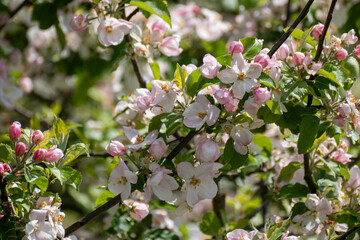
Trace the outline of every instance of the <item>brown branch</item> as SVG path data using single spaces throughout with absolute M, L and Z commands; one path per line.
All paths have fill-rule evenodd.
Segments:
M 346 232 L 340 236 L 334 239 L 335 240 L 346 240 L 348 236 L 359 229 L 359 226 L 355 226 L 353 227 Z
M 134 11 L 129 14 L 130 15 L 126 17 L 126 20 L 129 21 L 135 14 L 139 12 L 139 8 L 136 8 Z
M 286 18 L 284 22 L 284 27 L 285 27 L 287 26 L 291 16 L 291 0 L 288 0 L 286 12 Z
M 311 193 L 316 193 L 316 188 L 317 188 L 315 183 L 312 177 L 312 171 L 310 167 L 310 155 L 309 153 L 305 153 L 304 156 L 304 179 L 306 182 L 309 188 Z
M 9 18 L 1 25 L 0 26 L 0 32 L 10 21 L 21 9 L 27 5 L 29 5 L 33 3 L 29 0 L 24 0 L 21 4 L 17 5 L 19 6 L 14 9 L 14 10 L 9 13 Z
M 297 26 L 306 16 L 314 0 L 309 0 L 306 5 L 297 18 L 289 28 L 281 37 L 275 44 L 268 53 L 268 54 L 271 58 L 272 56 L 285 41 L 286 41 L 293 31 Z

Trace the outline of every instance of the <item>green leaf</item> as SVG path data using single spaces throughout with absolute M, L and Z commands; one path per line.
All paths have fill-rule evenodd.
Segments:
M 47 164 L 48 167 L 53 175 L 60 181 L 61 185 L 63 185 L 74 173 L 75 175 L 75 170 L 70 167 L 66 166 L 62 168 L 61 169 L 57 168 L 51 164 Z
M 309 190 L 307 186 L 297 183 L 295 184 L 289 184 L 282 187 L 278 196 L 279 200 L 280 199 L 299 198 L 307 196 L 307 195 L 309 192 Z
M 342 60 L 341 64 L 345 70 L 346 69 L 348 73 L 351 78 L 357 78 L 359 76 L 360 70 L 358 61 L 353 57 L 351 57 L 353 56 L 349 57 L 343 61 Z
M 185 80 L 188 75 L 187 76 L 187 71 L 184 69 L 178 64 L 177 63 L 177 67 L 174 74 L 174 81 L 176 85 L 176 86 L 183 90 L 183 89 L 185 86 Z
M 76 189 L 78 191 L 79 191 L 79 187 L 82 181 L 82 176 L 80 171 L 73 169 L 74 174 L 67 180 L 65 184 L 69 185 Z
M 262 45 L 262 41 L 261 41 L 254 37 L 247 37 L 240 40 L 242 43 L 244 47 L 244 50 L 242 54 L 243 54 L 244 58 L 249 59 L 253 58 L 254 57 L 261 51 Z
M 271 153 L 272 147 L 272 143 L 270 138 L 269 137 L 262 134 L 255 134 L 253 137 L 253 138 L 252 142 L 256 144 L 260 147 L 260 150 L 265 149 L 270 153 Z
M 42 2 L 44 3 L 38 3 L 34 4 L 34 6 L 32 14 L 32 20 L 38 20 L 40 29 L 47 29 L 51 27 L 53 25 L 58 23 L 57 10 L 57 5 L 54 3 L 46 2 Z
M 149 64 L 153 74 L 154 78 L 154 79 L 159 80 L 160 80 L 161 76 L 160 78 L 160 68 L 158 63 L 154 61 L 154 62 Z
M 346 178 L 348 180 L 350 180 L 350 174 L 348 170 L 349 169 L 347 169 L 343 167 L 341 167 L 340 170 L 340 174 Z
M 131 2 L 130 0 L 130 5 L 139 7 L 140 8 L 150 13 L 158 15 L 161 18 L 171 26 L 171 19 L 170 14 L 168 10 L 168 5 L 167 7 L 166 1 L 160 0 L 132 0 Z
M 247 123 L 251 123 L 253 122 L 253 118 L 246 112 L 244 113 L 243 113 L 239 115 L 233 119 L 233 123 L 235 124 L 247 122 Z
M 38 118 L 37 117 L 36 113 L 35 112 L 33 116 L 30 120 L 30 125 L 32 129 L 39 129 L 40 126 L 40 122 Z
M 59 140 L 61 138 L 62 134 L 66 135 L 68 132 L 68 130 L 65 123 L 59 118 L 56 117 L 54 122 L 53 125 L 54 132 L 56 136 L 57 139 Z
M 221 224 L 220 221 L 215 214 L 216 213 L 211 212 L 207 212 L 203 217 L 202 220 L 199 225 L 199 229 L 205 234 L 213 236 L 215 236 L 217 235 L 220 228 L 221 228 Z
M 109 191 L 105 191 L 99 195 L 96 200 L 96 205 L 99 206 L 103 205 L 104 204 L 117 195 L 115 195 L 115 194 Z
M 305 204 L 304 202 L 300 202 L 296 203 L 293 207 L 291 211 L 291 219 L 293 219 L 296 215 L 300 215 L 308 211 L 308 209 Z
M 221 65 L 226 67 L 227 66 L 231 66 L 232 56 L 231 54 L 227 54 L 220 56 L 215 59 L 221 64 Z
M 266 106 L 270 109 L 272 113 L 277 114 L 281 114 L 282 112 L 282 110 L 281 110 L 279 102 L 273 101 L 274 100 L 270 100 L 266 102 Z
M 83 143 L 78 143 L 73 145 L 68 148 L 66 153 L 64 157 L 59 165 L 60 167 L 68 164 L 77 158 L 82 154 L 86 153 L 88 158 L 89 156 L 88 146 L 87 146 Z
M 326 71 L 322 69 L 320 69 L 317 73 L 317 74 L 325 77 L 329 79 L 334 82 L 337 86 L 343 86 L 337 81 L 336 76 L 334 73 Z
M 150 229 L 144 232 L 144 240 L 179 240 L 179 238 L 176 234 L 169 230 L 165 229 Z
M 334 91 L 338 90 L 337 89 L 336 87 L 338 86 L 334 81 L 330 80 L 330 79 L 323 76 L 319 76 L 315 79 L 314 83 L 317 88 L 322 89 L 326 89 Z
M 234 148 L 234 142 L 232 138 L 229 138 L 226 143 L 223 156 L 223 161 L 224 167 L 221 169 L 224 171 L 230 171 L 235 170 L 242 166 L 247 161 L 248 157 L 248 155 L 242 155 L 237 152 L 236 151 Z
M 303 37 L 304 33 L 303 31 L 298 29 L 294 29 L 292 33 L 291 32 L 291 36 L 295 38 L 296 39 L 301 40 Z M 318 44 L 317 43 L 312 37 L 308 36 L 305 41 L 307 43 L 314 47 Z M 288 27 L 284 29 L 285 32 L 290 28 Z
M 12 158 L 12 152 L 13 152 L 10 146 L 6 145 L 7 144 L 0 143 L 0 159 L 1 161 L 6 163 L 10 163 Z
M 66 46 L 66 42 L 65 35 L 60 25 L 59 24 L 55 24 L 56 31 L 59 42 L 61 49 L 62 51 Z
M 41 176 L 37 178 L 33 183 L 38 187 L 39 187 L 42 192 L 46 192 L 48 185 L 48 180 L 45 176 Z
M 41 147 L 45 146 L 46 145 L 47 145 L 50 140 L 51 135 L 51 131 L 49 130 L 48 130 L 44 132 L 43 131 L 44 139 L 39 145 Z
M 24 167 L 24 172 L 25 180 L 30 183 L 33 183 L 37 179 L 42 176 L 44 176 L 44 172 L 39 169 L 34 169 L 36 168 L 31 169 L 28 167 Z
M 308 152 L 311 148 L 312 147 L 318 132 L 318 131 L 320 120 L 318 117 L 309 115 L 311 116 L 305 116 L 301 122 L 300 125 L 300 133 L 298 142 L 297 147 L 298 145 L 298 153 L 300 154 L 304 154 Z
M 192 97 L 196 95 L 196 93 L 200 90 L 199 87 L 202 77 L 202 76 L 199 69 L 193 71 L 188 77 L 186 81 L 186 93 L 190 96 Z
M 302 36 L 300 40 L 300 42 L 297 47 L 297 51 L 301 52 L 301 49 L 304 47 L 306 40 L 309 36 L 311 39 L 310 34 L 312 32 L 312 28 L 314 27 L 312 27 L 310 28 L 302 34 Z
M 276 88 L 276 84 L 272 78 L 267 74 L 263 72 L 262 72 L 258 80 L 261 84 L 274 88 Z
M 268 106 L 264 106 L 260 108 L 257 113 L 258 118 L 263 119 L 265 123 L 273 123 L 280 119 L 281 115 L 279 114 L 275 114 L 270 110 Z
M 291 162 L 285 167 L 281 170 L 279 177 L 277 180 L 278 184 L 279 183 L 284 180 L 288 182 L 292 179 L 294 172 L 301 168 L 301 164 L 298 162 Z

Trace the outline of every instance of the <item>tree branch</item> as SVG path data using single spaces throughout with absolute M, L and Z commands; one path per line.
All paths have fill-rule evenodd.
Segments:
M 17 5 L 19 6 L 14 9 L 14 10 L 9 13 L 9 18 L 1 25 L 0 26 L 0 32 L 10 21 L 21 9 L 27 5 L 31 5 L 29 4 L 33 3 L 29 0 L 24 0 L 21 4 Z
M 271 49 L 268 54 L 271 57 L 285 41 L 286 41 L 293 31 L 297 26 L 306 16 L 314 0 L 309 0 L 306 5 L 297 18 L 290 27 L 281 37 L 275 44 Z
M 348 236 L 359 229 L 359 226 L 355 226 L 353 227 L 346 232 L 340 236 L 334 239 L 335 240 L 346 240 Z
M 311 154 L 308 153 L 304 154 L 304 179 L 306 182 L 309 188 L 311 193 L 316 193 L 316 188 L 317 188 L 312 177 L 312 171 L 310 167 L 310 155 Z
M 284 27 L 285 27 L 287 26 L 291 16 L 291 0 L 288 0 L 286 12 L 286 18 L 284 22 Z

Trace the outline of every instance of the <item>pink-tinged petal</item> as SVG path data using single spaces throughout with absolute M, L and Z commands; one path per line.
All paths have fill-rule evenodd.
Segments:
M 201 111 L 206 109 L 210 103 L 208 99 L 203 95 L 198 95 L 195 100 L 195 103 L 198 103 L 202 106 L 197 110 Z
M 253 64 L 249 64 L 249 67 L 246 73 L 246 76 L 249 78 L 256 79 L 260 77 L 262 70 L 262 66 L 260 64 L 256 63 L 251 63 Z
M 127 181 L 134 184 L 136 183 L 138 178 L 136 174 L 133 172 L 126 170 L 124 172 L 124 176 L 126 177 Z
M 183 120 L 184 125 L 190 128 L 196 128 L 194 129 L 198 130 L 202 127 L 206 120 L 207 119 L 202 119 L 198 117 L 196 118 L 188 118 L 184 119 L 184 122 Z
M 98 39 L 100 43 L 106 47 L 110 46 L 111 45 L 107 40 L 106 36 L 106 32 L 104 22 L 101 22 L 99 26 L 98 27 Z
M 251 92 L 253 88 L 259 87 L 260 85 L 260 84 L 257 80 L 253 79 L 247 79 L 243 81 L 243 85 L 242 85 L 244 89 L 245 92 Z
M 34 209 L 30 211 L 29 217 L 30 221 L 34 220 L 38 220 L 40 222 L 45 221 L 47 215 L 49 211 L 48 209 Z
M 226 84 L 228 84 L 232 83 L 236 81 L 238 77 L 238 73 L 233 70 L 232 68 L 228 68 L 221 71 L 217 74 L 217 76 L 220 80 L 222 82 Z
M 208 174 L 211 172 L 213 164 L 212 163 L 206 164 L 208 163 L 204 163 L 194 169 L 195 171 L 195 176 L 198 177 L 210 175 Z
M 122 19 L 118 19 L 118 22 L 117 27 L 119 27 L 120 28 L 122 33 L 125 35 L 129 34 L 132 29 L 134 25 L 134 23 L 126 21 Z
M 201 178 L 200 177 L 201 184 L 196 188 L 199 196 L 200 196 L 201 199 L 211 199 L 215 197 L 218 189 L 216 184 L 212 178 L 208 176 L 206 176 Z
M 244 96 L 246 91 L 245 92 L 244 83 L 245 85 L 244 81 L 236 81 L 231 88 L 234 97 L 241 100 Z
M 234 69 L 239 71 L 239 73 L 245 70 L 246 69 L 248 64 L 241 53 L 234 53 L 232 57 L 232 68 L 234 68 Z
M 236 126 L 234 127 L 233 127 L 230 133 L 230 135 L 234 140 L 234 142 L 236 142 L 240 144 L 241 145 L 249 145 L 253 138 L 253 133 L 252 133 L 247 129 L 240 126 Z
M 158 131 L 156 130 L 154 130 L 150 132 L 145 138 L 143 142 L 145 145 L 149 145 L 155 141 L 158 135 Z
M 196 191 L 194 186 L 189 184 L 187 185 L 186 194 L 186 200 L 188 204 L 188 205 L 192 207 L 193 206 L 197 203 L 200 201 L 198 200 L 200 200 L 198 195 Z
M 168 183 L 171 190 L 176 190 L 179 186 L 176 180 L 173 177 L 166 175 L 164 177 L 164 181 Z
M 114 29 L 113 33 L 107 35 L 107 39 L 110 43 L 112 45 L 117 45 L 121 43 L 123 41 L 124 35 L 121 31 L 120 29 Z
M 151 185 L 157 185 L 162 181 L 164 176 L 164 172 L 162 171 L 160 171 L 154 175 L 150 178 L 150 181 Z
M 127 185 L 125 184 L 119 184 L 115 181 L 110 181 L 108 188 L 110 192 L 114 193 L 115 194 L 119 194 L 125 191 L 127 187 Z
M 121 193 L 121 199 L 128 199 L 130 195 L 131 191 L 131 186 L 129 182 L 125 184 L 127 185 L 126 186 Z
M 153 185 L 152 188 L 153 192 L 160 200 L 167 201 L 171 200 L 172 196 L 172 192 L 168 183 L 164 181 L 163 181 L 158 185 Z
M 187 162 L 182 162 L 177 165 L 177 172 L 179 177 L 185 180 L 187 180 L 191 178 L 195 175 L 195 171 L 193 165 L 191 163 Z
M 247 146 L 242 145 L 237 143 L 238 142 L 234 142 L 234 148 L 239 154 L 243 155 L 247 154 L 248 148 L 247 150 Z
M 131 127 L 124 127 L 123 130 L 125 135 L 132 143 L 136 143 L 137 142 L 136 139 L 138 135 L 139 137 L 139 132 L 135 129 Z
M 220 113 L 220 109 L 213 105 L 211 105 L 210 108 L 207 113 L 207 118 L 206 123 L 210 126 L 214 125 L 216 122 L 218 118 Z

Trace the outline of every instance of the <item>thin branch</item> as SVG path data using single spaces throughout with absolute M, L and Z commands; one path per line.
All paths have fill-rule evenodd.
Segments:
M 17 5 L 19 6 L 14 9 L 14 10 L 9 13 L 9 18 L 1 25 L 0 26 L 0 32 L 10 21 L 21 9 L 27 5 L 30 5 L 31 3 L 31 1 L 29 0 L 24 0 L 21 4 Z
M 308 2 L 297 18 L 289 28 L 281 37 L 275 44 L 269 52 L 268 55 L 271 57 L 285 41 L 286 41 L 293 31 L 297 26 L 306 16 L 314 0 L 309 0 Z
M 121 198 L 120 194 L 110 200 L 106 203 L 87 215 L 82 218 L 76 222 L 72 224 L 72 225 L 65 229 L 65 236 L 68 236 L 75 231 L 85 225 L 94 218 L 106 211 L 117 204 L 121 202 Z
M 225 208 L 225 194 L 220 194 L 219 191 L 213 199 L 212 198 L 213 210 L 215 214 L 219 220 L 222 227 L 226 226 L 225 225 L 222 215 L 221 210 L 224 210 Z
M 287 26 L 291 16 L 291 0 L 288 0 L 287 7 L 286 18 L 284 22 L 284 27 L 285 27 Z
M 130 13 L 128 17 L 126 17 L 126 20 L 129 21 L 135 14 L 139 12 L 139 8 L 137 8 L 132 12 Z
M 305 153 L 304 156 L 304 170 L 305 174 L 304 175 L 304 179 L 306 182 L 309 188 L 311 193 L 316 193 L 316 185 L 312 177 L 312 171 L 310 167 L 310 155 L 309 153 Z
M 334 239 L 335 240 L 346 240 L 348 236 L 359 229 L 359 226 L 355 226 L 353 227 L 346 232 L 340 236 Z

